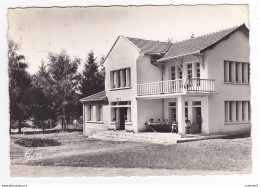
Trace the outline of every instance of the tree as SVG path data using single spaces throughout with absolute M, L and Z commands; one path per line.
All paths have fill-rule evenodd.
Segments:
M 82 94 L 83 97 L 87 97 L 88 96 L 104 90 L 104 77 L 98 69 L 99 67 L 94 56 L 94 54 L 91 50 L 91 52 L 89 52 L 87 60 L 85 64 L 84 63 L 84 68 L 83 73 L 81 79 L 80 90 Z
M 79 104 L 78 98 L 75 92 L 78 88 L 80 79 L 80 76 L 77 71 L 80 63 L 81 59 L 77 58 L 71 59 L 71 57 L 67 54 L 65 50 L 62 50 L 60 54 L 49 53 L 48 58 L 49 62 L 47 65 L 47 74 L 49 74 L 49 78 L 46 78 L 45 92 L 48 92 L 52 101 L 53 101 L 53 106 L 55 110 L 60 116 L 62 120 L 62 129 L 66 129 L 66 121 L 70 115 L 73 111 L 75 105 Z
M 47 71 L 47 69 L 43 61 L 41 67 L 39 67 L 39 71 L 34 75 L 32 77 L 32 85 L 30 89 L 30 95 L 31 113 L 34 118 L 36 122 L 35 124 L 39 127 L 41 127 L 44 132 L 45 125 L 45 121 L 48 120 L 53 120 L 56 118 L 52 100 L 51 97 L 50 90 L 51 92 L 49 85 L 50 77 Z
M 8 54 L 9 66 L 8 70 L 9 76 L 9 87 L 10 109 L 10 133 L 11 131 L 11 126 L 18 122 L 18 129 L 19 133 L 21 133 L 22 123 L 24 121 L 30 117 L 29 90 L 29 89 L 31 85 L 31 78 L 29 74 L 26 70 L 28 66 L 23 55 L 18 55 L 17 53 L 18 49 L 18 45 L 12 40 L 10 40 L 8 44 Z

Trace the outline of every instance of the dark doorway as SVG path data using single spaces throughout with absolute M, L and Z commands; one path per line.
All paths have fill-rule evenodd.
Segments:
M 121 108 L 120 109 L 120 130 L 125 130 L 125 122 L 127 119 L 127 108 L 123 107 Z
M 194 127 L 194 132 L 192 133 L 201 133 L 202 127 L 202 120 L 201 111 L 201 107 L 193 107 L 192 110 L 193 110 L 192 113 L 192 122 L 195 126 Z

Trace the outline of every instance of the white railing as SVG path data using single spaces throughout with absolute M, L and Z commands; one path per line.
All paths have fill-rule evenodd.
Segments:
M 215 91 L 214 88 L 214 82 L 216 82 L 212 79 L 179 79 L 175 80 L 172 80 L 155 82 L 139 84 L 137 86 L 137 95 L 154 95 L 172 93 L 181 93 L 192 92 L 211 93 Z

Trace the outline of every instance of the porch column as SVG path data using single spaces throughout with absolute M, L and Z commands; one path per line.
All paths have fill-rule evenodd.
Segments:
M 178 133 L 182 135 L 186 134 L 185 133 L 185 105 L 184 98 L 183 96 L 179 96 L 177 100 L 178 100 L 177 103 L 178 101 L 177 109 L 178 107 L 177 111 L 178 109 Z

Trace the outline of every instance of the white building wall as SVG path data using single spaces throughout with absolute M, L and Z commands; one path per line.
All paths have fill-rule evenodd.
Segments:
M 225 101 L 250 101 L 250 85 L 248 84 L 224 83 L 224 60 L 232 61 L 245 62 L 249 62 L 249 52 L 250 50 L 249 45 L 249 41 L 248 37 L 242 31 L 238 31 L 232 35 L 231 35 L 229 39 L 223 41 L 213 48 L 213 49 L 206 51 L 204 56 L 205 64 L 208 68 L 208 79 L 215 79 L 215 87 L 216 95 L 209 96 L 209 117 L 210 133 L 227 132 L 234 131 L 249 131 L 251 127 L 250 123 L 239 123 L 231 125 L 225 125 Z
M 124 101 L 131 101 L 131 118 L 132 124 L 130 127 L 128 124 L 127 128 L 132 130 L 137 131 L 137 103 L 136 99 L 137 93 L 137 77 L 136 62 L 142 57 L 139 53 L 139 49 L 132 43 L 126 38 L 122 36 L 120 36 L 107 58 L 104 64 L 106 73 L 105 74 L 105 88 L 107 96 L 109 101 L 109 105 L 107 111 L 103 113 L 103 118 L 108 119 L 107 125 L 111 122 L 111 111 L 110 106 L 111 102 Z M 131 87 L 126 89 L 116 90 L 111 89 L 110 83 L 110 72 L 116 70 L 122 69 L 124 68 L 130 68 Z
M 152 119 L 156 122 L 159 118 L 162 122 L 163 117 L 162 113 L 163 109 L 163 103 L 161 99 L 150 99 L 148 100 L 138 100 L 137 104 L 138 114 L 138 132 L 141 132 L 146 130 L 145 125 L 146 122 L 149 122 L 150 119 Z

